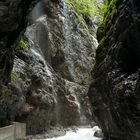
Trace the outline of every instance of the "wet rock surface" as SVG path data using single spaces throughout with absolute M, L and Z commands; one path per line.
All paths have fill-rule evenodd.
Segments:
M 93 71 L 93 81 L 90 87 L 89 92 L 89 97 L 90 97 L 93 109 L 93 119 L 96 121 L 103 131 L 106 140 L 140 140 L 140 120 L 139 122 L 140 115 L 140 111 L 139 104 L 140 106 L 139 84 L 140 86 L 139 77 L 139 70 L 140 66 L 139 62 L 140 54 L 139 56 L 140 46 L 139 46 L 140 42 L 138 38 L 140 38 L 140 32 L 139 28 L 140 20 L 140 14 L 138 1 L 129 0 L 125 1 L 120 1 L 118 0 L 116 4 L 115 9 L 111 9 L 106 15 L 103 22 L 108 24 L 101 25 L 98 29 L 98 36 L 99 46 L 96 53 L 96 64 Z
M 8 51 L 0 51 L 0 53 L 4 53 L 0 59 L 1 70 L 4 72 L 0 75 L 5 77 L 2 80 L 2 84 L 7 91 L 2 88 L 0 98 L 0 109 L 1 112 L 0 117 L 0 126 L 7 124 L 13 121 L 19 121 L 27 124 L 27 134 L 35 134 L 44 132 L 51 126 L 63 126 L 65 127 L 74 125 L 87 124 L 91 118 L 90 104 L 88 100 L 87 93 L 91 77 L 91 72 L 93 60 L 92 59 L 92 42 L 84 32 L 84 30 L 75 16 L 67 7 L 63 1 L 44 0 L 37 3 L 37 1 L 23 2 L 14 0 L 13 2 L 7 0 L 6 2 L 1 2 L 3 7 L 0 7 L 0 17 L 3 16 L 2 12 L 6 14 L 3 10 L 6 4 L 12 5 L 14 3 L 16 11 L 14 16 L 10 15 L 10 16 L 5 15 L 5 17 L 13 21 L 10 23 L 0 19 L 1 25 L 0 29 L 1 35 L 0 42 L 4 41 L 4 44 L 0 45 L 0 47 Z M 28 4 L 27 8 L 21 9 L 25 6 L 22 6 L 20 11 L 20 4 Z M 16 13 L 20 14 L 20 18 L 18 18 Z M 95 35 L 93 27 L 91 32 Z M 93 26 L 91 22 L 89 27 Z M 6 43 L 10 40 L 10 44 Z M 22 11 L 21 14 L 17 12 Z
M 99 138 L 103 138 L 104 137 L 102 131 L 101 130 L 97 130 L 96 132 L 95 130 L 94 136 Z
M 35 2 L 35 0 L 27 0 L 23 1 L 19 0 L 11 0 L 13 1 L 7 0 L 4 0 L 0 1 L 0 78 L 3 83 L 6 84 L 10 81 L 10 74 L 12 69 L 14 56 L 14 50 L 13 45 L 19 34 L 25 27 L 27 22 L 26 17 L 27 12 L 28 14 L 29 9 L 28 9 L 32 2 Z
M 15 54 L 14 47 L 14 43 L 18 36 L 20 31 L 23 30 L 24 27 L 26 23 L 25 16 L 28 10 L 28 7 L 31 2 L 32 1 L 25 1 L 17 0 L 19 1 L 14 0 L 10 1 L 11 0 L 3 0 L 5 1 L 0 1 L 0 109 L 1 107 L 0 116 L 0 126 L 8 125 L 10 120 L 11 121 L 15 120 L 15 116 L 20 116 L 22 107 L 24 103 L 24 96 L 21 92 L 19 88 L 21 88 L 19 82 L 18 84 L 18 88 L 17 85 L 13 86 L 10 83 L 11 77 L 11 73 L 13 66 L 13 62 Z

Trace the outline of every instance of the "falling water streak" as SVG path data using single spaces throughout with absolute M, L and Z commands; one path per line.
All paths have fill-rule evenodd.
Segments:
M 34 38 L 33 41 L 29 38 L 33 38 L 29 36 L 31 35 L 27 35 L 28 39 L 31 40 L 33 47 L 30 48 L 31 52 L 39 59 L 44 63 L 45 69 L 47 73 L 47 74 L 50 78 L 51 76 L 50 81 L 53 76 L 49 69 L 48 64 L 47 66 L 46 61 L 41 50 L 41 48 L 40 44 L 36 45 L 33 44 L 37 44 L 36 43 L 36 40 L 38 37 L 37 35 L 36 38 L 35 40 Z M 69 49 L 67 48 L 71 47 L 71 37 L 70 39 L 71 34 L 70 27 L 68 25 L 70 21 L 69 16 L 69 12 L 66 4 L 64 2 L 63 6 L 64 4 L 64 11 L 65 17 L 63 21 L 64 26 L 63 31 L 65 39 L 65 49 Z M 31 13 L 31 18 L 32 24 L 35 24 L 40 21 L 41 22 L 44 17 L 43 16 L 45 13 L 44 3 L 43 2 L 39 2 L 35 7 Z M 57 121 L 59 122 L 61 118 L 61 103 L 59 103 L 59 98 L 56 94 L 55 96 L 55 102 L 56 106 L 55 110 L 56 116 Z M 75 93 L 74 97 L 75 95 L 75 104 L 77 105 L 80 117 L 80 122 L 82 125 L 83 118 L 86 118 L 82 112 L 82 108 L 80 103 Z M 32 34 L 32 33 L 30 33 L 30 29 L 29 32 L 25 33 L 25 34 Z M 40 30 L 37 32 L 40 32 L 42 28 L 37 28 Z M 70 63 L 71 67 L 75 67 L 73 66 L 75 65 L 71 64 Z M 71 72 L 71 75 L 73 75 L 73 71 L 69 71 Z M 37 34 L 34 34 L 34 30 L 33 33 L 34 36 L 35 35 Z M 40 41 L 40 37 L 39 39 L 38 42 Z
M 47 65 L 45 60 L 43 56 L 35 50 L 36 49 L 31 48 L 31 52 L 41 60 L 44 64 L 46 72 L 47 72 L 48 76 L 52 77 L 52 73 L 50 71 L 48 66 Z
M 65 2 L 64 0 L 63 2 L 64 17 L 63 24 L 64 26 L 63 31 L 65 39 L 65 50 L 66 50 L 72 47 L 71 38 L 73 35 L 71 31 L 71 29 L 69 25 L 70 22 L 71 24 L 70 17 L 69 9 L 66 3 Z M 80 123 L 81 125 L 85 125 L 87 123 L 87 119 L 84 113 L 83 114 L 83 110 L 80 103 L 78 98 L 77 98 L 76 94 L 74 95 L 75 99 L 75 104 L 77 105 L 79 114 L 80 116 Z M 74 77 L 74 73 L 72 72 L 75 72 L 70 70 L 70 75 L 71 73 L 72 77 Z M 73 70 L 74 68 L 74 64 L 72 63 L 70 64 L 68 65 L 70 65 Z
M 45 44 L 47 45 L 47 41 L 48 39 L 47 37 L 46 39 L 48 33 L 46 27 L 45 27 L 47 24 L 46 17 L 46 11 L 45 4 L 44 2 L 40 2 L 38 3 L 37 3 L 35 7 L 31 13 L 31 17 L 30 21 L 32 25 L 31 26 L 35 26 L 35 30 L 34 31 L 30 30 L 30 26 L 28 30 L 27 28 L 27 30 L 26 36 L 27 36 L 30 41 L 31 39 L 31 41 L 33 45 L 32 49 L 31 47 L 31 52 L 37 57 L 41 60 L 43 61 L 45 68 L 46 71 L 48 76 L 50 77 L 50 81 L 55 87 L 55 83 L 56 84 L 54 80 L 51 79 L 53 79 L 53 75 L 50 71 L 49 68 L 50 68 L 48 63 L 46 64 L 45 54 L 44 56 L 43 54 L 46 48 Z M 58 122 L 60 118 L 60 106 L 58 102 L 59 97 L 58 99 L 56 92 L 53 92 L 54 96 L 55 110 L 55 115 L 54 115 L 56 118 Z M 43 44 L 40 43 L 42 40 L 43 39 Z M 35 36 L 35 38 L 32 38 L 32 36 Z M 46 35 L 41 35 L 43 33 Z M 31 34 L 31 36 L 28 35 Z M 52 68 L 51 71 L 53 71 Z M 44 25 L 45 23 L 46 25 Z M 36 29 L 37 27 L 37 31 Z M 45 38 L 43 38 L 44 36 Z
M 83 112 L 83 110 L 79 100 L 75 94 L 72 95 L 75 97 L 75 101 L 74 101 L 78 108 L 78 111 L 80 115 L 80 125 L 87 125 L 87 119 Z
M 43 54 L 42 49 L 41 51 L 42 45 L 41 47 L 39 43 L 41 40 L 39 39 L 41 39 L 39 35 L 35 33 L 38 31 L 38 33 L 42 32 L 44 33 L 45 31 L 45 36 L 47 36 L 47 31 L 45 29 L 45 24 L 43 27 L 43 24 L 39 24 L 40 26 L 38 27 L 37 25 L 37 31 L 33 32 L 35 31 L 30 30 L 30 27 L 28 27 L 25 33 L 25 34 L 27 37 L 29 41 L 32 45 L 31 45 L 32 47 L 30 48 L 31 52 L 41 60 L 44 64 L 47 74 L 52 77 L 52 73 L 51 73 L 44 57 Z M 30 16 L 29 22 L 33 23 L 32 24 L 31 26 L 37 24 L 38 22 L 42 23 L 40 22 L 43 21 L 45 17 L 44 15 L 46 14 L 46 6 L 44 2 L 42 1 L 41 1 L 37 3 L 31 12 L 29 18 Z M 31 38 L 33 37 L 31 36 L 35 36 L 37 37 L 32 40 Z M 44 43 L 48 42 L 46 41 L 46 39 Z M 38 42 L 38 43 L 36 42 L 37 40 Z M 43 45 L 44 49 L 46 46 L 44 47 Z M 41 29 L 43 28 L 44 30 Z M 39 45 L 34 45 L 37 44 Z
M 62 20 L 64 27 L 65 28 L 62 28 L 64 35 L 65 39 L 65 43 L 64 47 L 67 48 L 65 47 L 69 47 L 70 41 L 68 43 L 68 39 L 67 38 L 69 34 L 67 31 L 69 31 L 68 27 L 68 23 L 66 22 L 67 18 L 67 10 L 64 8 L 66 8 L 65 3 L 66 2 L 62 1 L 63 3 L 63 7 L 64 5 L 63 9 L 65 9 L 63 13 L 65 14 L 64 17 L 63 17 L 59 15 L 59 18 L 61 22 Z M 55 118 L 57 122 L 55 123 L 58 125 L 60 125 L 59 121 L 60 123 L 62 119 L 61 114 L 62 116 L 61 107 L 61 101 L 60 101 L 58 96 L 56 93 L 55 98 L 56 99 L 55 106 L 55 117 L 57 118 Z
M 72 42 L 71 37 L 73 35 L 70 28 L 69 24 L 71 23 L 69 13 L 70 15 L 69 10 L 64 0 L 63 2 L 63 8 L 64 12 L 62 13 L 64 13 L 64 17 L 65 17 L 63 21 L 63 27 L 64 25 L 63 31 L 65 39 L 65 50 L 68 51 L 66 50 L 72 47 L 72 45 L 71 40 Z M 70 65 L 71 69 L 74 69 L 74 64 L 73 63 L 71 63 L 67 65 Z M 73 78 L 74 76 L 74 75 L 73 71 L 69 70 L 69 71 L 72 76 Z
M 41 16 L 46 14 L 46 7 L 44 2 L 42 1 L 41 1 L 37 3 L 31 12 L 29 17 L 31 18 L 29 19 L 31 23 L 31 24 L 35 23 L 37 19 L 41 17 Z

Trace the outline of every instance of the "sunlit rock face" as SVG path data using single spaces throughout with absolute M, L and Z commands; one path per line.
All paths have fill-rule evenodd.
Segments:
M 11 27 L 14 32 L 17 28 L 17 33 L 13 40 L 13 45 L 9 44 L 10 49 L 9 54 L 13 52 L 10 65 L 10 69 L 8 74 L 9 80 L 5 82 L 5 86 L 0 88 L 2 89 L 6 88 L 10 90 L 6 92 L 1 92 L 2 94 L 6 93 L 1 99 L 1 107 L 3 104 L 3 99 L 6 107 L 0 108 L 2 112 L 6 114 L 2 116 L 0 113 L 1 121 L 4 125 L 16 120 L 17 121 L 25 122 L 27 125 L 27 133 L 30 134 L 43 132 L 51 126 L 62 126 L 81 125 L 88 124 L 91 118 L 90 106 L 88 100 L 87 93 L 91 77 L 91 72 L 93 64 L 93 55 L 92 48 L 93 46 L 90 39 L 84 31 L 83 27 L 74 15 L 67 7 L 63 1 L 45 0 L 40 2 L 34 1 L 28 5 L 25 14 L 26 18 L 22 16 L 21 22 L 25 22 L 24 27 L 21 28 L 18 21 Z M 94 26 L 91 21 L 88 25 L 91 29 L 91 34 L 95 37 Z M 3 97 L 10 100 L 10 104 L 7 99 L 6 101 Z M 2 71 L 6 72 L 7 68 Z
M 140 6 L 138 1 L 130 0 L 124 1 L 126 0 L 118 0 L 116 4 L 116 8 L 109 11 L 104 19 L 104 27 L 102 24 L 98 29 L 98 35 L 99 46 L 96 52 L 96 64 L 93 71 L 93 81 L 90 87 L 89 92 L 89 96 L 91 100 L 92 106 L 93 108 L 94 118 L 98 123 L 102 129 L 107 140 L 140 140 L 140 120 L 139 122 L 140 114 L 140 91 L 139 87 L 140 87 L 139 79 L 140 57 L 140 39 L 139 41 L 140 35 L 140 27 L 139 29 L 140 21 L 140 12 L 139 10 Z

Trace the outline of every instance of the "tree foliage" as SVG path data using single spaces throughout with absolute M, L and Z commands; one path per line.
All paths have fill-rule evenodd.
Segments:
M 102 4 L 104 3 L 98 0 L 66 0 L 66 2 L 71 9 L 77 14 L 80 15 L 85 16 L 92 20 L 96 17 L 99 17 L 97 18 L 102 19 L 104 13 L 107 7 L 106 8 L 106 4 Z

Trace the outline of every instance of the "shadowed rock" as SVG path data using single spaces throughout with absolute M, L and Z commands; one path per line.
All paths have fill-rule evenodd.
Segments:
M 93 111 L 93 118 L 99 125 L 103 131 L 104 135 L 107 140 L 139 140 L 140 138 L 140 103 L 139 85 L 140 85 L 139 73 L 140 63 L 140 28 L 139 29 L 140 21 L 140 14 L 138 1 L 131 0 L 123 1 L 117 0 L 115 8 L 112 6 L 104 19 L 103 23 L 98 29 L 98 35 L 99 46 L 96 52 L 96 64 L 93 71 L 93 81 L 90 87 L 89 92 L 89 96 L 91 100 Z

